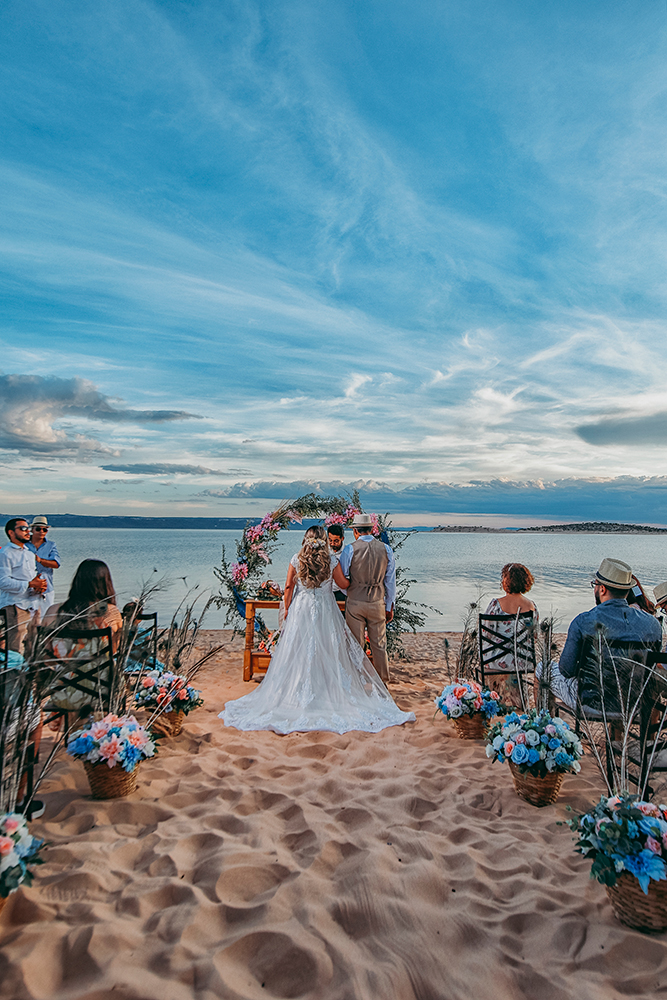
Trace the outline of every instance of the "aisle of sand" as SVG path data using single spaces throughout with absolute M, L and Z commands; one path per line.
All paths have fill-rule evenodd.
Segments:
M 92 802 L 81 764 L 64 759 L 45 788 L 46 815 L 34 828 L 51 842 L 32 888 L 16 892 L 1 918 L 0 996 L 49 1000 L 166 1000 L 305 997 L 332 1000 L 456 1000 L 629 998 L 667 995 L 667 953 L 663 937 L 649 938 L 623 928 L 613 918 L 603 889 L 588 878 L 589 865 L 573 851 L 565 806 L 582 807 L 599 795 L 600 785 L 589 761 L 579 777 L 567 777 L 559 804 L 538 810 L 517 799 L 506 767 L 488 764 L 481 744 L 460 741 L 441 715 L 433 722 L 432 698 L 444 680 L 443 636 L 421 636 L 414 648 L 424 658 L 398 668 L 392 691 L 401 707 L 416 711 L 417 723 L 375 734 L 245 734 L 224 728 L 216 716 L 226 698 L 244 694 L 238 641 L 199 675 L 207 705 L 192 716 L 181 736 L 164 744 L 157 759 L 142 765 L 139 791 L 127 800 Z

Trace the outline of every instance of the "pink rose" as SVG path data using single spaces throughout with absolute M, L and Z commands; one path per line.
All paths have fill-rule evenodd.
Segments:
M 109 767 L 113 767 L 118 761 L 122 748 L 121 744 L 116 735 L 114 735 L 100 744 L 100 754 L 102 758 L 106 760 Z
M 14 848 L 14 841 L 8 837 L 0 836 L 0 855 L 6 855 L 10 853 Z
M 497 701 L 499 700 L 499 694 L 495 690 L 490 692 L 490 696 L 492 700 Z
M 556 727 L 550 724 L 545 727 L 545 732 L 550 735 L 552 736 L 556 735 Z
M 178 693 L 178 698 L 181 700 L 186 700 L 188 696 L 186 690 L 180 690 Z
M 10 817 L 5 820 L 5 829 L 8 834 L 15 833 L 19 826 L 19 820 Z
M 142 686 L 145 688 L 149 688 L 155 685 L 155 679 L 151 677 L 145 677 L 142 682 Z
M 653 817 L 660 818 L 660 812 L 657 806 L 653 804 L 649 803 L 640 802 L 636 803 L 637 807 L 644 815 Z
M 526 737 L 523 731 L 515 734 L 514 739 L 515 744 L 526 744 Z
M 515 745 L 513 741 L 509 741 L 505 743 L 503 749 L 503 753 L 508 757 L 510 756 L 513 750 Z
M 651 836 L 649 834 L 646 841 L 646 847 L 653 852 L 659 855 L 662 853 L 662 848 L 660 843 Z

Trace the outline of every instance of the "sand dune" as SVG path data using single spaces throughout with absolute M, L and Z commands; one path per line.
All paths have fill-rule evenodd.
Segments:
M 139 791 L 125 800 L 91 801 L 82 765 L 67 759 L 60 763 L 45 789 L 46 816 L 33 827 L 51 843 L 33 886 L 15 894 L 1 916 L 0 996 L 17 1000 L 157 1000 L 290 998 L 456 1000 L 626 998 L 667 995 L 667 952 L 663 937 L 650 938 L 623 928 L 614 920 L 603 889 L 588 878 L 588 863 L 573 853 L 565 806 L 582 807 L 598 795 L 601 787 L 589 760 L 579 776 L 566 778 L 559 804 L 538 810 L 516 798 L 507 768 L 486 761 L 482 745 L 459 740 L 441 715 L 433 721 L 432 698 L 443 682 L 442 638 L 433 636 L 418 640 L 415 651 L 435 658 L 399 666 L 392 692 L 402 708 L 415 710 L 418 722 L 376 734 L 244 734 L 224 727 L 216 717 L 226 699 L 249 690 L 242 682 L 238 641 L 199 676 L 207 704 L 191 716 L 181 737 L 164 742 L 158 758 L 141 766 Z

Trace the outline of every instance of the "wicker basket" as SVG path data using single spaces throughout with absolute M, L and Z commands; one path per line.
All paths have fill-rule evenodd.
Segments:
M 460 738 L 471 740 L 479 740 L 484 738 L 488 727 L 488 720 L 482 713 L 478 712 L 471 715 L 463 715 L 452 720 Z
M 173 710 L 171 712 L 162 714 L 150 724 L 150 731 L 156 736 L 173 737 L 178 736 L 182 731 L 185 712 Z
M 543 777 L 533 775 L 529 772 L 521 773 L 516 765 L 510 759 L 509 764 L 517 795 L 531 804 L 540 807 L 554 803 L 559 795 L 564 775 L 563 773 L 549 773 Z
M 647 932 L 661 932 L 667 928 L 667 883 L 650 880 L 648 894 L 644 894 L 638 881 L 633 875 L 623 871 L 618 877 L 615 885 L 605 887 L 613 912 L 620 922 L 634 929 Z
M 94 763 L 83 761 L 88 778 L 93 799 L 109 799 L 126 796 L 136 790 L 137 784 L 137 774 L 140 764 L 136 764 L 132 772 L 127 772 L 119 763 L 110 769 L 107 764 L 102 762 Z

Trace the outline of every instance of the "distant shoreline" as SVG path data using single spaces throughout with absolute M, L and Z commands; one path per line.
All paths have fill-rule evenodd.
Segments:
M 439 533 L 458 533 L 462 532 L 485 533 L 510 533 L 515 534 L 520 532 L 559 533 L 615 534 L 667 534 L 667 528 L 661 528 L 645 525 L 634 525 L 611 522 L 582 522 L 568 524 L 535 526 L 520 528 L 497 528 L 481 526 L 458 526 L 454 525 L 436 526 L 432 530 Z

